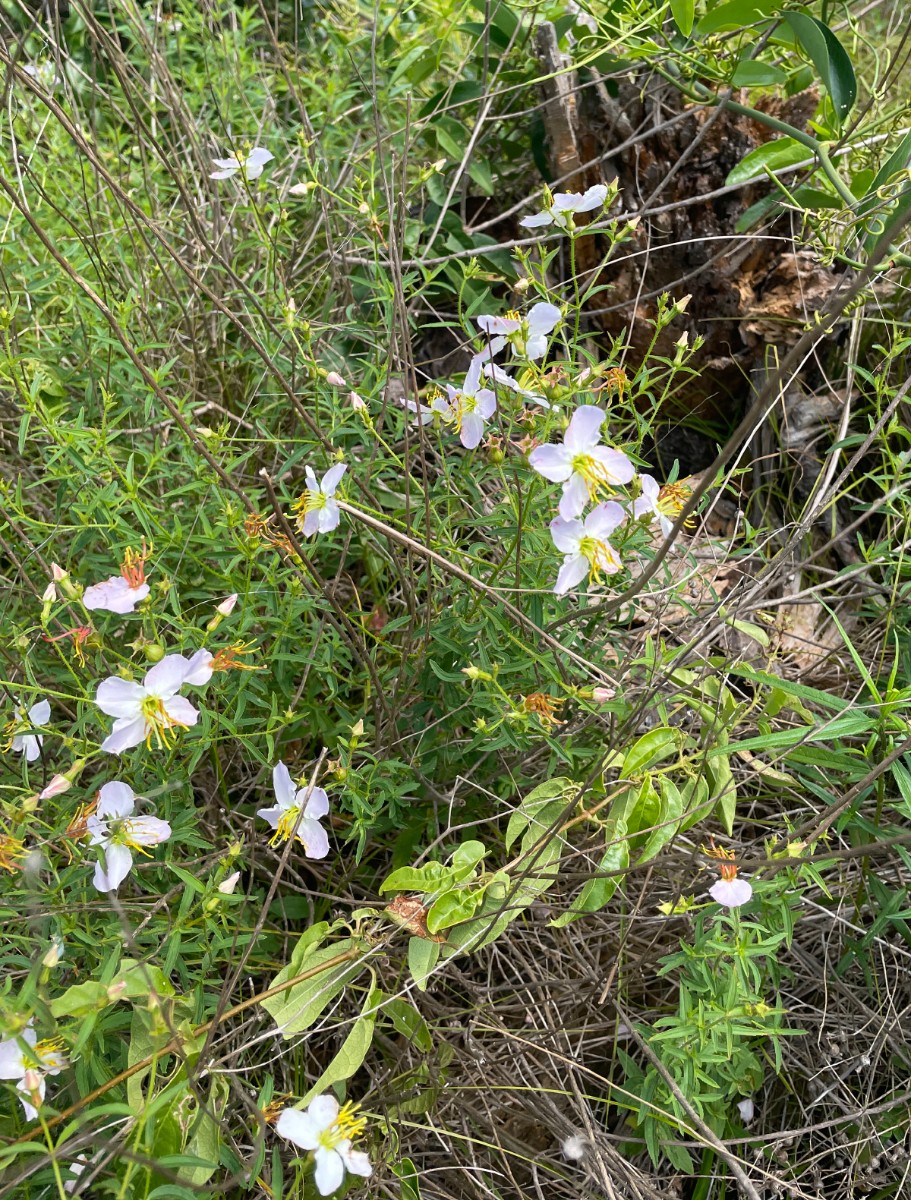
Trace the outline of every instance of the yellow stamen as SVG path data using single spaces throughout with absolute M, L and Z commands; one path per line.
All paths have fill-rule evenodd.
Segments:
M 18 869 L 20 861 L 25 856 L 24 843 L 20 840 L 3 833 L 0 837 L 0 869 L 13 873 Z
M 604 463 L 590 455 L 580 454 L 573 458 L 572 465 L 573 472 L 580 475 L 583 479 L 588 489 L 590 499 L 594 503 L 598 501 L 600 495 L 605 492 L 610 493 L 612 481 L 609 470 Z
M 593 537 L 582 537 L 579 546 L 579 552 L 590 562 L 590 574 L 593 583 L 597 583 L 601 573 L 614 573 L 620 570 L 622 564 L 610 545 Z
M 143 538 L 142 549 L 138 552 L 130 548 L 126 549 L 121 567 L 121 574 L 131 588 L 136 588 L 142 585 L 145 581 L 144 565 L 149 552 Z
M 263 667 L 238 661 L 238 656 L 252 654 L 256 649 L 255 643 L 236 642 L 230 646 L 219 650 L 213 657 L 209 665 L 212 672 L 223 672 L 231 670 L 240 670 L 253 671 L 266 669 Z
M 359 1106 L 348 1102 L 340 1110 L 335 1122 L 319 1135 L 320 1146 L 329 1150 L 333 1149 L 344 1140 L 353 1140 L 363 1134 L 367 1124 L 366 1118 L 356 1115 Z
M 150 750 L 153 742 L 161 749 L 170 749 L 175 743 L 176 739 L 171 731 L 178 729 L 184 729 L 188 727 L 174 718 L 166 711 L 163 700 L 158 697 L 149 695 L 145 697 L 141 704 L 141 711 L 147 726 L 145 743 Z
M 289 840 L 298 824 L 298 816 L 301 807 L 297 806 L 289 809 L 282 813 L 278 821 L 275 832 L 270 840 L 270 845 L 274 845 Z

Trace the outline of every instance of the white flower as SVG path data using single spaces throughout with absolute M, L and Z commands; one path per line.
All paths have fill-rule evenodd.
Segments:
M 232 895 L 240 878 L 240 871 L 238 870 L 230 875 L 217 886 L 217 891 L 222 894 L 227 895 Z
M 32 728 L 45 726 L 50 719 L 51 709 L 49 701 L 45 699 L 33 705 L 26 714 L 18 705 L 15 711 L 15 726 Z M 23 753 L 27 762 L 33 762 L 39 757 L 40 748 L 43 743 L 43 735 L 31 733 L 18 733 L 13 736 L 11 746 L 13 751 Z
M 45 1075 L 56 1075 L 68 1064 L 56 1041 L 38 1042 L 37 1035 L 29 1023 L 18 1037 L 0 1042 L 0 1080 L 17 1080 L 17 1092 L 24 1108 L 27 1120 L 36 1119 L 38 1111 L 37 1106 L 43 1101 L 45 1093 Z
M 340 511 L 334 496 L 340 481 L 347 468 L 347 464 L 337 463 L 326 472 L 319 483 L 312 468 L 308 465 L 305 469 L 306 490 L 293 506 L 297 514 L 297 524 L 305 536 L 330 532 L 338 526 L 340 519 Z
M 486 376 L 502 386 L 514 392 L 518 395 L 546 409 L 557 408 L 552 405 L 541 395 L 527 390 L 522 387 L 498 365 L 488 362 L 483 369 Z M 484 358 L 483 354 L 479 357 Z
M 738 908 L 748 903 L 751 899 L 753 890 L 751 885 L 747 880 L 725 873 L 736 869 L 722 866 L 722 878 L 715 882 L 708 891 L 714 900 L 724 907 L 729 908 Z
M 42 965 L 48 969 L 52 969 L 58 965 L 64 954 L 64 944 L 62 939 L 58 935 L 53 939 L 49 948 L 44 955 L 42 959 Z
M 519 223 L 523 228 L 536 228 L 554 224 L 568 232 L 574 229 L 573 214 L 591 211 L 603 205 L 608 193 L 608 187 L 604 185 L 596 185 L 587 189 L 586 193 L 555 193 L 549 203 L 545 203 L 544 210 L 534 215 L 523 218 Z
M 136 795 L 127 784 L 114 781 L 101 786 L 96 811 L 86 819 L 86 828 L 91 837 L 90 844 L 101 848 L 104 853 L 104 864 L 100 858 L 95 867 L 93 882 L 96 889 L 102 892 L 116 891 L 127 875 L 133 864 L 132 849 L 145 854 L 145 847 L 159 845 L 171 836 L 171 828 L 168 822 L 151 816 L 133 816 Z
M 547 349 L 548 337 L 562 318 L 561 310 L 551 303 L 540 302 L 534 305 L 523 319 L 516 312 L 503 317 L 484 315 L 477 317 L 477 322 L 482 331 L 492 339 L 481 357 L 485 361 L 498 353 L 509 342 L 516 356 L 534 360 L 543 356 Z
M 663 533 L 666 538 L 673 527 L 673 522 L 661 506 L 660 487 L 653 477 L 647 474 L 643 474 L 639 477 L 642 490 L 641 495 L 634 501 L 633 510 L 634 519 L 650 514 L 650 521 L 657 517 Z
M 620 570 L 622 564 L 606 537 L 621 524 L 626 515 L 622 507 L 615 502 L 605 502 L 594 508 L 584 521 L 558 518 L 551 522 L 550 530 L 555 546 L 566 555 L 554 588 L 555 594 L 561 595 L 582 582 L 591 572 L 596 582 L 599 574 L 614 574 Z
M 745 1125 L 750 1124 L 754 1118 L 755 1108 L 753 1099 L 750 1096 L 738 1102 L 737 1107 L 742 1120 Z
M 328 836 L 318 821 L 329 813 L 329 801 L 325 790 L 317 787 L 297 789 L 292 781 L 289 770 L 283 762 L 279 762 L 273 770 L 273 785 L 278 803 L 271 808 L 257 810 L 257 815 L 265 819 L 276 832 L 271 842 L 287 840 L 296 828 L 295 836 L 304 846 L 307 857 L 317 859 L 325 857 L 329 850 Z M 302 815 L 298 818 L 306 798 L 306 804 Z
M 211 179 L 228 179 L 240 171 L 248 182 L 254 180 L 262 174 L 264 166 L 273 159 L 274 155 L 263 147 L 255 147 L 248 154 L 238 151 L 233 155 L 223 159 L 216 158 L 212 160 L 219 169 L 209 174 Z
M 145 581 L 144 567 L 146 555 L 144 546 L 141 554 L 129 549 L 125 553 L 120 575 L 114 576 L 105 581 L 87 588 L 83 597 L 83 603 L 87 610 L 104 610 L 123 615 L 132 613 L 138 603 L 149 595 L 149 586 Z
M 316 1188 L 321 1196 L 329 1196 L 341 1186 L 346 1172 L 366 1178 L 372 1176 L 372 1168 L 367 1153 L 351 1150 L 352 1140 L 363 1131 L 365 1120 L 355 1116 L 353 1106 L 347 1104 L 341 1109 L 333 1096 L 326 1094 L 315 1098 L 305 1112 L 292 1108 L 283 1109 L 275 1125 L 277 1132 L 302 1149 L 313 1152 Z
M 481 375 L 481 356 L 472 357 L 465 379 L 460 389 L 446 385 L 448 399 L 439 394 L 431 403 L 431 409 L 440 415 L 443 422 L 454 427 L 459 434 L 462 445 L 467 449 L 475 449 L 484 435 L 484 422 L 492 417 L 496 409 L 496 398 L 493 391 L 479 387 Z
M 148 671 L 142 683 L 111 676 L 98 685 L 95 702 L 104 713 L 115 718 L 111 732 L 100 748 L 110 753 L 118 754 L 145 741 L 150 748 L 154 740 L 160 748 L 168 747 L 173 739 L 173 730 L 190 727 L 196 724 L 199 713 L 188 700 L 177 694 L 185 683 L 201 685 L 211 677 L 211 656 L 208 651 L 200 650 L 189 660 L 178 654 L 167 655 Z
M 581 515 L 588 502 L 596 501 L 600 492 L 614 485 L 628 483 L 635 475 L 635 468 L 627 456 L 620 451 L 600 444 L 601 428 L 607 413 L 595 406 L 585 405 L 576 410 L 565 432 L 563 446 L 547 445 L 538 447 L 529 454 L 529 464 L 551 482 L 562 482 L 564 486 L 559 508 L 560 516 L 568 521 Z
M 426 425 L 434 419 L 435 413 L 433 408 L 411 399 L 403 399 L 401 402 L 407 410 L 416 415 L 417 421 L 420 425 Z

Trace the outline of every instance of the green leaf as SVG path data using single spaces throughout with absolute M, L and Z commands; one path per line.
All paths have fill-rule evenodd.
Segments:
M 435 933 L 472 918 L 483 900 L 483 893 L 465 889 L 448 891 L 434 901 L 427 913 L 427 927 L 430 933 Z
M 765 178 L 768 170 L 773 172 L 812 158 L 812 153 L 808 148 L 790 137 L 782 137 L 762 145 L 747 154 L 741 161 L 728 175 L 725 182 L 728 187 L 744 183 L 757 178 Z
M 314 1097 L 324 1092 L 335 1084 L 349 1079 L 362 1065 L 372 1042 L 383 991 L 373 986 L 369 992 L 361 1012 L 339 1050 L 328 1066 L 297 1107 L 305 1108 Z
M 615 873 L 627 870 L 630 860 L 629 846 L 625 822 L 621 820 L 606 823 L 608 845 L 598 867 L 598 874 L 586 882 L 579 895 L 568 910 L 549 923 L 554 927 L 561 928 L 575 921 L 582 915 L 599 911 L 610 901 L 619 886 L 622 876 Z
M 390 1022 L 398 1033 L 413 1043 L 420 1050 L 427 1053 L 433 1048 L 433 1040 L 425 1020 L 413 1005 L 403 998 L 396 996 L 387 1000 L 383 1006 L 383 1017 Z
M 380 894 L 390 891 L 404 891 L 426 893 L 431 893 L 451 888 L 458 878 L 455 870 L 435 861 L 431 861 L 419 868 L 403 867 L 393 872 L 379 887 Z
M 695 4 L 694 0 L 670 0 L 671 13 L 678 28 L 685 37 L 690 37 L 694 22 Z
M 901 141 L 893 152 L 871 180 L 868 191 L 875 194 L 880 187 L 900 171 L 904 171 L 911 161 L 911 131 Z
M 310 1027 L 334 998 L 363 970 L 363 963 L 356 959 L 330 966 L 298 984 L 260 1002 L 262 1007 L 271 1015 L 283 1037 L 288 1038 Z M 309 968 L 317 968 L 346 952 L 360 947 L 360 943 L 348 937 L 305 956 L 302 967 L 294 964 L 294 960 L 274 977 L 270 986 L 274 987 L 286 982 Z
M 127 958 L 122 960 L 112 986 L 125 985 L 121 996 L 127 999 L 145 998 L 154 992 L 158 997 L 175 996 L 175 989 L 160 968 L 154 965 Z
M 441 944 L 420 937 L 413 937 L 409 939 L 408 950 L 408 966 L 415 983 L 420 991 L 426 991 L 428 980 L 439 960 L 441 952 Z
M 849 56 L 833 32 L 821 21 L 804 13 L 790 11 L 781 14 L 812 62 L 829 94 L 837 120 L 841 124 L 851 111 L 857 96 L 857 86 L 855 74 Z
M 555 811 L 546 807 L 558 801 L 557 814 L 565 806 L 569 795 L 578 791 L 578 785 L 571 780 L 563 777 L 557 777 L 533 789 L 510 816 L 505 839 L 505 846 L 508 851 L 518 837 L 533 824 L 539 838 L 553 823 L 553 819 L 544 819 L 545 811 Z
M 736 812 L 737 794 L 728 751 L 713 759 L 707 764 L 712 783 L 712 797 L 715 801 L 717 815 L 727 834 L 732 835 Z
M 672 840 L 679 830 L 684 811 L 684 798 L 674 782 L 668 776 L 662 776 L 659 781 L 660 807 L 656 827 L 651 834 L 642 851 L 637 857 L 637 865 L 648 861 L 653 858 Z
M 452 867 L 457 882 L 462 882 L 472 874 L 477 866 L 483 859 L 487 853 L 486 848 L 482 842 L 475 840 L 471 840 L 461 844 L 454 852 L 452 858 Z
M 68 1017 L 83 1017 L 103 1009 L 115 1002 L 119 997 L 112 998 L 106 985 L 91 980 L 70 987 L 63 993 L 52 1000 L 49 1007 L 52 1014 L 55 1018 Z
M 697 35 L 701 36 L 727 29 L 740 29 L 754 24 L 767 17 L 777 9 L 780 0 L 730 0 L 730 2 L 720 5 L 700 20 L 697 27 Z
M 625 754 L 622 771 L 625 777 L 633 777 L 652 767 L 661 761 L 675 754 L 678 748 L 680 735 L 678 730 L 664 726 L 653 729 L 641 736 Z
M 787 77 L 784 71 L 772 64 L 756 61 L 751 59 L 743 58 L 738 63 L 731 78 L 731 85 L 739 87 L 770 86 L 784 83 Z

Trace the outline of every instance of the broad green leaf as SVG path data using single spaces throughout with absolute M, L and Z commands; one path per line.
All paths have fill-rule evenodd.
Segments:
M 230 1093 L 228 1085 L 222 1077 L 213 1076 L 204 1107 L 199 1107 L 190 1121 L 187 1140 L 184 1148 L 185 1154 L 199 1160 L 196 1164 L 180 1169 L 180 1176 L 195 1188 L 201 1188 L 218 1168 L 220 1160 L 221 1136 L 221 1121 Z
M 731 0 L 715 8 L 699 21 L 696 34 L 700 36 L 729 29 L 738 29 L 752 25 L 766 18 L 778 8 L 779 0 Z
M 262 1001 L 262 1007 L 271 1015 L 283 1037 L 288 1038 L 310 1027 L 328 1005 L 364 968 L 360 958 L 330 966 L 304 981 Z M 293 978 L 304 970 L 317 968 L 348 951 L 361 948 L 360 943 L 348 937 L 316 951 L 306 956 L 301 968 L 290 964 L 277 974 L 270 985 L 277 986 Z
M 398 1164 L 394 1163 L 390 1164 L 390 1169 L 400 1182 L 399 1195 L 399 1200 L 421 1200 L 418 1170 L 410 1158 L 403 1158 Z
M 679 731 L 670 727 L 663 726 L 651 730 L 640 737 L 624 755 L 623 773 L 624 777 L 633 777 L 654 766 L 661 761 L 677 753 L 680 737 Z
M 684 798 L 674 782 L 667 776 L 662 776 L 659 780 L 660 806 L 656 827 L 651 834 L 642 851 L 636 858 L 637 865 L 646 862 L 655 857 L 672 840 L 679 830 L 684 811 Z
M 127 958 L 122 960 L 112 986 L 124 985 L 122 996 L 127 999 L 144 998 L 153 993 L 159 997 L 175 996 L 175 989 L 160 968 L 154 965 Z
M 773 172 L 812 158 L 812 152 L 805 146 L 790 137 L 782 137 L 762 145 L 747 154 L 741 161 L 728 175 L 725 182 L 727 186 L 742 184 L 757 178 L 765 178 L 768 170 Z
M 775 65 L 746 58 L 743 58 L 737 65 L 731 79 L 733 85 L 739 87 L 770 86 L 784 83 L 787 77 L 785 72 Z
M 430 933 L 436 933 L 471 918 L 483 901 L 483 893 L 467 889 L 451 890 L 438 897 L 429 908 L 427 914 L 427 927 Z
M 476 840 L 472 840 L 463 843 L 456 849 L 452 856 L 452 868 L 455 873 L 456 882 L 462 882 L 472 874 L 477 866 L 486 855 L 486 848 L 482 842 Z
M 414 1006 L 402 997 L 390 997 L 384 1004 L 382 1012 L 383 1018 L 391 1022 L 396 1031 L 414 1044 L 421 1051 L 428 1052 L 433 1048 L 433 1039 L 424 1019 Z
M 689 37 L 693 29 L 695 8 L 695 0 L 670 0 L 671 13 L 678 28 L 685 37 Z
M 441 944 L 423 938 L 411 937 L 408 944 L 408 966 L 415 983 L 420 991 L 426 991 L 427 982 L 439 960 L 441 952 Z
M 630 856 L 625 821 L 606 822 L 608 845 L 598 867 L 598 874 L 586 882 L 579 895 L 568 910 L 549 923 L 554 927 L 563 927 L 575 921 L 582 915 L 599 911 L 610 901 L 620 884 L 622 877 L 621 873 L 629 866 Z
M 815 67 L 830 96 L 837 120 L 843 122 L 853 107 L 857 94 L 857 85 L 854 71 L 849 56 L 833 32 L 821 21 L 804 13 L 789 11 L 781 15 L 790 27 Z
M 578 790 L 578 785 L 568 778 L 556 777 L 533 789 L 522 801 L 518 807 L 511 815 L 508 823 L 505 840 L 506 849 L 509 850 L 518 837 L 532 824 L 540 837 L 552 824 L 552 820 L 542 821 L 542 815 L 547 806 L 557 801 L 564 807 L 570 795 Z
M 52 1000 L 49 1007 L 52 1014 L 55 1018 L 70 1017 L 83 1017 L 103 1009 L 117 1000 L 118 996 L 111 997 L 107 986 L 92 980 L 69 987 L 64 993 Z
M 361 1012 L 334 1058 L 297 1107 L 305 1108 L 314 1097 L 326 1091 L 335 1084 L 349 1079 L 362 1065 L 373 1040 L 375 1025 L 383 995 L 382 989 L 373 987 L 369 992 Z
M 390 891 L 402 891 L 430 893 L 449 888 L 457 881 L 457 873 L 452 869 L 434 860 L 419 868 L 403 867 L 393 872 L 379 887 L 380 894 Z

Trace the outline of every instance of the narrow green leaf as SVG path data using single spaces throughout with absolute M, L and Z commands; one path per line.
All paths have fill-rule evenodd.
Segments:
M 380 1004 L 383 994 L 380 988 L 373 987 L 369 992 L 361 1012 L 339 1050 L 328 1066 L 297 1107 L 305 1108 L 314 1097 L 322 1093 L 335 1084 L 349 1079 L 362 1065 L 372 1042 Z

